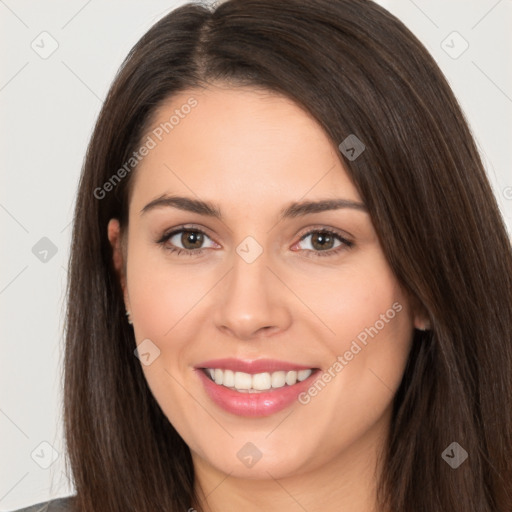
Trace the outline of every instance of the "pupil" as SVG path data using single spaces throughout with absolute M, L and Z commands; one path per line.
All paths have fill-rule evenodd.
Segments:
M 313 235 L 312 244 L 316 249 L 325 249 L 327 244 L 328 245 L 330 244 L 328 243 L 333 241 L 333 237 L 329 234 L 317 233 Z M 319 244 L 318 246 L 316 245 Z
M 202 243 L 202 235 L 201 233 L 189 231 L 185 231 L 183 235 L 182 236 L 182 243 L 184 247 L 188 249 L 188 248 L 192 249 L 200 247 Z M 188 242 L 189 243 L 193 246 L 191 247 L 187 247 Z

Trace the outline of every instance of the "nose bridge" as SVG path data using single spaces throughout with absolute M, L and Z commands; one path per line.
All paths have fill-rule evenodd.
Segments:
M 247 236 L 236 246 L 232 261 L 232 267 L 226 278 L 226 283 L 221 292 L 224 296 L 217 302 L 216 313 L 216 321 L 218 328 L 227 329 L 235 336 L 241 338 L 249 338 L 265 327 L 267 331 L 284 328 L 289 318 L 284 298 L 278 289 L 279 282 L 268 268 L 271 262 L 268 254 L 260 243 L 252 236 Z
M 263 250 L 263 247 L 252 237 L 246 237 L 236 248 L 233 258 L 233 265 L 229 282 L 228 299 L 227 303 L 232 303 L 232 306 L 238 305 L 237 309 L 241 312 L 246 308 L 248 314 L 254 315 L 257 311 L 262 312 L 269 307 L 266 303 L 268 299 L 268 274 L 270 273 L 267 267 L 269 260 L 267 252 Z

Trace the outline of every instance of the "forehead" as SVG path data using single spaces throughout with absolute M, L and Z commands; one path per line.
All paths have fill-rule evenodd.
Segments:
M 191 193 L 204 199 L 211 198 L 217 202 L 251 204 L 264 208 L 304 198 L 313 199 L 315 195 L 338 197 L 356 201 L 360 199 L 342 164 L 337 147 L 332 143 L 316 120 L 290 99 L 272 92 L 246 87 L 230 87 L 210 86 L 205 89 L 193 89 L 181 92 L 164 102 L 156 111 L 142 141 L 151 140 L 152 149 L 142 158 L 135 172 L 132 197 L 136 207 L 162 193 Z

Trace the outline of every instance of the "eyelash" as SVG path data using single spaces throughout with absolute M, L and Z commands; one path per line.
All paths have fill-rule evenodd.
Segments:
M 337 238 L 342 244 L 336 248 L 324 251 L 318 251 L 307 249 L 301 249 L 313 253 L 315 257 L 335 256 L 344 250 L 353 247 L 354 243 L 341 236 L 338 232 L 328 228 L 322 228 L 320 229 L 313 229 L 302 235 L 299 241 L 300 242 L 312 234 L 321 233 L 327 233 Z M 171 247 L 165 246 L 165 243 L 176 234 L 184 232 L 190 232 L 202 234 L 209 238 L 210 238 L 204 231 L 198 228 L 183 226 L 168 233 L 164 233 L 157 243 L 163 246 L 164 249 L 170 253 L 174 253 L 178 255 L 184 254 L 190 256 L 199 256 L 206 250 L 204 249 L 188 250 L 177 247 Z

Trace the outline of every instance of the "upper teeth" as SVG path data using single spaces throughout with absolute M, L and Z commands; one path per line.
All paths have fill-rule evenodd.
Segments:
M 272 388 L 278 388 L 282 387 L 286 384 L 290 386 L 306 379 L 312 374 L 312 369 L 301 370 L 297 371 L 277 371 L 272 373 L 264 372 L 266 373 L 251 374 L 240 372 L 234 372 L 230 370 L 216 369 L 209 368 L 205 370 L 216 384 L 242 391 L 248 392 L 268 390 Z

